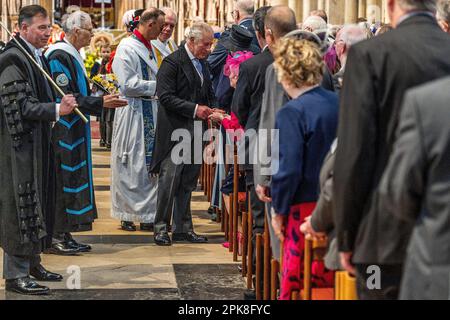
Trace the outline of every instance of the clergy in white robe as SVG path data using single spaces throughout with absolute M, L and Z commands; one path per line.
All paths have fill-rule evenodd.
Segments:
M 111 161 L 112 181 L 111 185 L 112 217 L 125 221 L 134 221 L 142 223 L 153 223 L 156 212 L 157 196 L 157 178 L 149 175 L 148 170 L 151 160 L 153 150 L 157 116 L 156 116 L 158 104 L 156 93 L 156 75 L 158 67 L 151 51 L 137 36 L 133 35 L 121 41 L 118 47 L 112 67 L 113 71 L 117 76 L 120 87 L 120 94 L 128 100 L 129 106 L 116 111 L 114 122 Z
M 157 62 L 158 68 L 160 67 L 163 60 L 169 55 L 178 49 L 178 48 L 175 42 L 172 38 L 177 22 L 177 15 L 173 9 L 165 7 L 160 9 L 165 13 L 165 22 L 162 30 L 160 34 L 157 39 L 151 41 L 152 48 L 154 56 Z

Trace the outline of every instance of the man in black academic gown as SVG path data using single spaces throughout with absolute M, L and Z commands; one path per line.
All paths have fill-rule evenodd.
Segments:
M 65 96 L 60 103 L 56 104 L 53 90 L 41 72 L 22 51 L 26 50 L 44 69 L 48 67 L 40 49 L 45 46 L 50 36 L 51 26 L 49 18 L 44 8 L 36 5 L 23 7 L 19 14 L 20 35 L 15 36 L 24 49 L 22 49 L 13 41 L 9 42 L 0 57 L 0 186 L 0 243 L 4 253 L 4 277 L 6 281 L 6 290 L 26 294 L 48 294 L 49 288 L 36 283 L 30 276 L 42 281 L 61 281 L 63 276 L 46 271 L 39 262 L 44 238 L 51 230 L 51 225 L 47 225 L 48 220 L 46 215 L 51 212 L 54 204 L 52 199 L 53 181 L 52 153 L 50 141 L 51 137 L 51 123 L 58 120 L 60 116 L 71 113 L 76 105 L 76 99 L 70 95 Z

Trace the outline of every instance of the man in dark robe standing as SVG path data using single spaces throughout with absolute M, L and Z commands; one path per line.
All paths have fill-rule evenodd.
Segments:
M 72 237 L 71 232 L 91 231 L 94 220 L 97 216 L 94 193 L 91 150 L 91 137 L 90 122 L 84 123 L 78 115 L 71 114 L 61 118 L 54 126 L 52 132 L 53 147 L 55 152 L 56 180 L 54 228 L 54 241 L 48 252 L 61 255 L 69 255 L 92 250 L 89 245 L 79 243 Z M 66 34 L 65 39 L 56 43 L 48 49 L 45 55 L 49 62 L 52 77 L 65 93 L 73 93 L 82 112 L 87 115 L 100 116 L 103 107 L 108 108 L 113 108 L 127 105 L 127 101 L 119 99 L 117 95 L 108 95 L 101 97 L 92 97 L 86 70 L 79 50 L 89 44 L 93 35 L 93 27 L 90 16 L 82 11 L 76 11 L 67 18 L 64 30 Z
M 0 186 L 0 243 L 4 253 L 4 262 L 3 275 L 6 280 L 6 290 L 26 294 L 47 294 L 50 288 L 40 285 L 30 278 L 30 275 L 41 281 L 61 281 L 63 276 L 46 271 L 39 262 L 44 237 L 52 231 L 47 216 L 54 204 L 52 199 L 53 181 L 52 153 L 50 141 L 51 137 L 51 122 L 57 121 L 60 116 L 71 113 L 76 106 L 76 99 L 71 94 L 64 97 L 60 104 L 56 104 L 54 92 L 42 73 L 25 54 L 23 50 L 27 51 L 34 60 L 45 69 L 49 69 L 40 49 L 46 45 L 50 35 L 51 27 L 50 20 L 45 9 L 37 5 L 23 7 L 20 11 L 19 16 L 20 33 L 15 38 L 22 45 L 21 49 L 12 39 L 0 56 Z

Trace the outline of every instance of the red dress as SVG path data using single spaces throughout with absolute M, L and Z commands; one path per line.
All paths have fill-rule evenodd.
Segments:
M 305 203 L 291 206 L 291 210 L 289 214 L 285 232 L 283 263 L 280 296 L 280 300 L 290 300 L 292 292 L 299 292 L 303 289 L 304 271 L 304 247 L 305 239 L 304 234 L 300 232 L 300 226 L 307 217 L 311 215 L 317 203 L 312 203 Z M 312 269 L 313 287 L 332 287 L 333 283 L 334 273 L 325 269 L 323 261 L 313 263 Z

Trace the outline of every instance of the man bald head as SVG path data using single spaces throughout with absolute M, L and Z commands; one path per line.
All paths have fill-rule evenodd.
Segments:
M 287 34 L 297 29 L 297 23 L 295 14 L 293 10 L 286 6 L 280 5 L 271 8 L 268 12 L 265 19 L 265 31 L 267 43 L 271 49 L 275 43 L 281 38 Z
M 234 2 L 233 18 L 236 24 L 239 24 L 242 20 L 250 18 L 252 18 L 255 10 L 254 0 L 238 0 Z
M 157 39 L 163 29 L 165 13 L 158 9 L 153 7 L 144 11 L 141 16 L 139 21 L 138 30 L 142 35 L 148 41 Z

